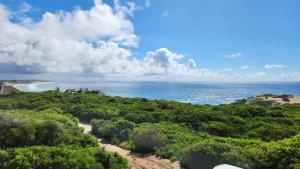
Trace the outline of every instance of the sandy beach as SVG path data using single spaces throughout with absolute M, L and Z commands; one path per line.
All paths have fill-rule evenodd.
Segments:
M 43 89 L 39 89 L 38 86 L 44 84 L 54 83 L 55 82 L 45 81 L 33 81 L 29 83 L 16 83 L 8 82 L 4 82 L 4 85 L 11 86 L 21 91 L 43 91 Z

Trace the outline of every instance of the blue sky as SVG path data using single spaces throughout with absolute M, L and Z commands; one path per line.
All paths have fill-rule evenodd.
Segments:
M 153 1 L 151 8 L 145 10 L 138 13 L 134 19 L 137 34 L 147 37 L 157 37 L 161 40 L 142 39 L 141 46 L 143 51 L 164 46 L 171 49 L 193 57 L 200 65 L 212 68 L 230 67 L 235 68 L 245 64 L 261 67 L 267 63 L 274 63 L 287 65 L 292 70 L 299 70 L 300 57 L 300 2 L 295 0 L 282 1 L 254 0 L 248 1 L 234 0 L 180 1 L 161 0 L 157 1 Z M 233 54 L 241 52 L 241 57 L 237 59 L 228 59 L 221 56 Z M 162 17 L 163 11 L 168 11 L 168 16 Z
M 239 0 L 151 0 L 147 1 L 141 0 L 134 1 L 120 1 L 120 7 L 126 7 L 121 23 L 130 22 L 132 28 L 121 28 L 115 32 L 127 30 L 123 33 L 109 33 L 102 36 L 103 32 L 97 32 L 95 41 L 85 37 L 75 40 L 80 42 L 84 40 L 93 45 L 97 40 L 102 40 L 106 43 L 112 41 L 118 45 L 118 47 L 129 51 L 123 64 L 118 67 L 128 67 L 119 71 L 103 69 L 98 70 L 97 66 L 102 67 L 102 63 L 98 65 L 93 65 L 93 70 L 84 67 L 80 74 L 85 74 L 87 69 L 88 73 L 105 74 L 119 74 L 123 72 L 132 76 L 140 76 L 143 80 L 147 79 L 149 74 L 158 76 L 162 79 L 166 79 L 210 81 L 249 81 L 271 81 L 300 80 L 300 9 L 300 1 L 294 0 L 253 0 L 249 1 Z M 54 0 L 50 1 L 22 0 L 1 0 L 0 3 L 11 13 L 22 13 L 9 19 L 9 23 L 20 25 L 28 29 L 43 20 L 43 16 L 47 11 L 56 14 L 60 10 L 71 13 L 77 8 L 83 11 L 88 11 L 95 6 L 95 2 L 90 0 Z M 50 73 L 74 73 L 74 70 L 53 70 L 38 62 L 29 64 L 25 61 L 21 62 L 6 58 L 7 61 L 2 63 L 7 70 L 9 66 L 18 67 L 22 74 L 22 69 L 30 69 L 29 74 Z M 107 4 L 114 10 L 116 6 L 114 1 L 104 0 L 101 4 Z M 127 60 L 143 62 L 145 59 L 148 64 L 140 63 L 127 64 Z M 140 70 L 141 73 L 132 72 L 131 69 L 143 69 L 143 67 L 152 67 L 146 70 Z M 110 40 L 122 37 L 126 33 L 126 40 Z M 21 23 L 25 18 L 30 18 L 30 23 Z M 133 2 L 135 8 L 130 8 L 128 2 Z M 127 39 L 133 35 L 137 36 L 135 40 Z M 101 29 L 96 21 L 93 27 Z M 20 12 L 24 7 L 28 6 L 24 13 Z M 204 75 L 197 77 L 193 75 L 198 73 Z M 123 45 L 128 42 L 136 44 Z M 142 64 L 141 68 L 136 66 Z M 162 71 L 152 71 L 158 69 Z M 0 71 L 4 72 L 3 67 Z M 70 65 L 61 65 L 65 67 Z M 114 64 L 113 60 L 110 64 Z

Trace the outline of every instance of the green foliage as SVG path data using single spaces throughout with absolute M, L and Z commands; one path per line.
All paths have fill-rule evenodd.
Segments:
M 139 127 L 141 128 L 136 128 L 133 133 L 132 138 L 133 143 L 138 151 L 150 152 L 154 150 L 156 148 L 162 147 L 165 143 L 166 139 L 167 139 L 165 135 L 158 130 L 154 128 L 148 127 Z
M 186 167 L 192 169 L 206 169 L 213 168 L 214 166 L 226 163 L 232 164 L 246 169 L 295 169 L 299 166 L 300 162 L 300 137 L 298 134 L 297 136 L 277 142 L 273 142 L 269 143 L 262 142 L 255 144 L 249 144 L 246 146 L 237 145 L 229 140 L 222 142 L 208 140 L 202 142 L 194 145 L 188 148 L 184 151 L 183 155 L 180 160 L 181 164 Z
M 4 150 L 0 150 L 0 168 L 5 169 L 17 169 L 15 168 L 24 169 L 44 169 L 48 168 L 65 169 L 125 169 L 129 169 L 127 161 L 120 157 L 119 155 L 105 152 L 103 149 L 95 148 L 86 148 L 58 147 L 36 146 L 25 148 L 17 148 Z
M 188 168 L 195 169 L 193 168 L 206 169 L 210 169 L 216 166 L 224 163 L 227 162 L 223 156 L 224 156 L 224 152 L 228 152 L 229 150 L 233 148 L 229 145 L 225 143 L 217 143 L 213 142 L 209 141 L 211 142 L 205 142 L 198 144 L 194 145 L 184 152 L 182 157 L 180 161 L 182 165 L 183 165 Z
M 124 141 L 129 139 L 130 136 L 135 125 L 135 124 L 126 120 L 120 119 L 119 119 L 115 121 L 103 120 L 93 120 L 91 121 L 92 127 L 92 131 L 97 135 L 105 138 L 110 140 L 114 140 L 114 142 L 118 144 L 120 141 Z
M 257 98 L 243 99 L 232 104 L 215 106 L 186 104 L 172 101 L 156 100 L 150 100 L 139 98 L 127 98 L 93 95 L 95 94 L 70 94 L 55 92 L 48 93 L 19 93 L 0 99 L 0 109 L 5 110 L 0 112 L 0 119 L 1 131 L 0 139 L 4 139 L 4 147 L 29 146 L 40 144 L 57 146 L 74 145 L 81 147 L 92 147 L 97 144 L 94 139 L 86 135 L 77 127 L 78 121 L 74 116 L 81 120 L 88 121 L 92 120 L 93 133 L 123 147 L 142 152 L 152 152 L 162 157 L 180 161 L 185 166 L 191 169 L 211 168 L 222 163 L 227 163 L 249 169 L 296 169 L 299 165 L 300 104 L 286 105 L 275 105 L 271 102 L 267 102 Z M 8 158 L 6 150 L 0 152 L 0 162 Z M 104 168 L 110 166 L 107 160 L 100 161 Z M 107 159 L 106 154 L 98 153 L 99 159 Z M 121 168 L 122 158 L 114 166 Z M 2 129 L 2 125 L 8 132 L 9 136 Z M 283 98 L 291 96 L 279 96 Z M 10 118 L 8 114 L 14 114 Z
M 0 148 L 0 169 L 43 169 L 47 168 L 68 169 L 129 169 L 127 161 L 118 155 L 113 153 L 108 153 L 98 147 L 98 141 L 94 138 L 86 134 L 84 134 L 82 129 L 78 127 L 78 120 L 69 114 L 63 114 L 62 110 L 56 107 L 52 108 L 43 105 L 44 109 L 38 108 L 39 111 L 33 110 L 23 110 L 19 109 L 11 110 L 0 110 Z
M 83 146 L 94 146 L 98 144 L 94 141 L 92 141 L 89 137 L 82 133 L 81 129 L 77 125 L 77 121 L 70 117 L 65 115 L 58 114 L 54 112 L 50 113 L 46 111 L 41 112 L 37 112 L 20 110 L 16 110 L 12 111 L 0 111 L 0 147 L 13 147 L 37 145 L 52 145 L 64 144 L 66 145 L 75 144 Z
M 63 128 L 60 124 L 55 121 L 51 120 L 47 120 L 42 123 L 38 125 L 36 133 L 36 138 L 38 143 L 45 145 L 53 145 L 60 144 L 62 139 L 63 129 Z
M 299 123 L 293 116 L 300 115 L 299 106 L 292 109 L 282 105 L 282 109 L 278 111 L 274 111 L 272 106 L 260 104 L 254 101 L 251 104 L 251 100 L 258 100 L 253 98 L 227 105 L 211 106 L 203 105 L 205 106 L 187 104 L 170 101 L 162 101 L 158 100 L 152 101 L 146 99 L 134 98 L 127 98 L 104 96 L 100 96 L 92 94 L 78 94 L 56 93 L 51 93 L 23 93 L 17 94 L 4 98 L 0 99 L 0 108 L 5 109 L 14 109 L 18 108 L 42 111 L 55 111 L 58 113 L 70 114 L 82 120 L 88 121 L 92 119 L 96 119 L 113 120 L 119 117 L 138 124 L 145 123 L 158 123 L 162 122 L 181 123 L 196 131 L 202 132 L 206 132 L 213 135 L 225 137 L 246 138 L 251 138 L 265 140 L 279 140 L 283 138 L 287 138 L 298 133 Z M 258 133 L 253 134 L 252 128 L 246 127 L 244 125 L 253 121 L 260 123 L 266 122 L 274 126 L 281 133 L 279 137 L 270 136 Z M 280 123 L 283 119 L 287 119 L 293 123 L 293 125 L 287 125 Z M 285 134 L 287 129 L 289 134 Z

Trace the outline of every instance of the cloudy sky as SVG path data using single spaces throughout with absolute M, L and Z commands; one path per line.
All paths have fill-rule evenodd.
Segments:
M 31 0 L 0 0 L 0 78 L 38 78 L 47 79 L 79 77 L 107 78 L 133 80 L 197 81 L 214 82 L 246 82 L 269 81 L 300 81 L 300 0 L 253 0 L 249 1 L 235 0 L 105 0 L 45 0 L 41 1 Z

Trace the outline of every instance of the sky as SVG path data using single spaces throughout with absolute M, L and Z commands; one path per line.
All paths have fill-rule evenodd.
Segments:
M 0 79 L 35 78 L 54 80 L 76 77 L 98 79 L 104 78 L 122 80 L 157 81 L 239 82 L 300 81 L 300 0 L 253 0 L 249 1 L 241 0 L 104 0 L 46 0 L 42 1 L 32 0 L 0 0 Z

